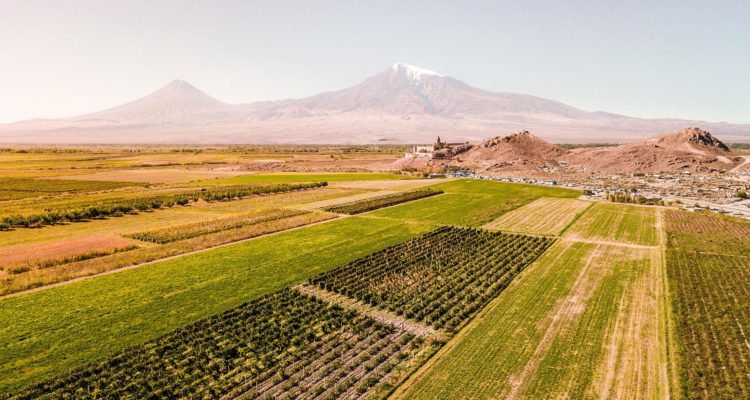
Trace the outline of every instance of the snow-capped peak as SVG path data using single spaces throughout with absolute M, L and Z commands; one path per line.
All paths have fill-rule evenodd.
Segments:
M 444 76 L 434 71 L 410 65 L 402 63 L 396 63 L 391 66 L 393 72 L 403 72 L 408 79 L 414 82 L 420 81 L 423 77 L 428 76 L 436 76 L 441 77 Z

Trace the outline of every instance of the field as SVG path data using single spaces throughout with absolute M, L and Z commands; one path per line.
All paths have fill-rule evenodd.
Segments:
M 524 206 L 505 214 L 483 227 L 490 229 L 544 235 L 559 235 L 584 211 L 594 203 L 575 199 L 542 198 Z
M 20 178 L 0 178 L 0 201 L 12 200 L 58 194 L 69 193 L 101 191 L 116 189 L 124 187 L 141 185 L 137 183 L 127 182 L 105 182 L 74 180 L 67 179 L 63 180 L 52 180 Z
M 225 178 L 208 181 L 203 183 L 218 184 L 242 184 L 265 183 L 288 183 L 311 182 L 318 182 L 322 181 L 331 182 L 364 181 L 399 180 L 414 179 L 408 176 L 388 173 L 358 172 L 356 173 L 284 173 L 254 174 Z
M 121 251 L 131 250 L 138 247 L 136 242 L 117 236 L 91 236 L 79 238 L 75 241 L 64 240 L 53 242 L 0 248 L 0 278 L 5 273 L 19 274 L 36 268 L 46 268 L 79 260 L 94 258 Z
M 656 245 L 658 238 L 656 222 L 656 208 L 648 206 L 625 205 L 612 203 L 596 203 L 573 224 L 565 233 L 565 237 L 580 240 L 628 243 L 640 245 Z
M 682 361 L 680 390 L 685 398 L 748 398 L 750 394 L 750 349 L 748 333 L 750 329 L 750 306 L 748 302 L 750 278 L 750 259 L 743 250 L 748 248 L 748 222 L 723 216 L 672 211 L 668 213 L 666 222 L 669 241 L 667 256 L 668 277 L 673 296 L 673 308 L 675 313 L 679 356 Z
M 469 179 L 420 179 L 382 171 L 402 149 L 388 146 L 338 147 L 334 146 L 155 148 L 93 147 L 0 152 L 0 192 L 14 193 L 0 201 L 0 217 L 22 216 L 29 221 L 6 220 L 0 244 L 0 398 L 363 398 L 584 399 L 747 398 L 750 394 L 748 279 L 750 274 L 750 223 L 733 218 L 654 207 L 580 200 L 577 190 Z M 359 164 L 379 166 L 376 172 L 357 169 Z
M 375 217 L 390 218 L 437 225 L 447 225 L 480 226 L 491 221 L 504 213 L 529 203 L 541 197 L 550 197 L 573 198 L 580 196 L 580 192 L 573 190 L 535 186 L 473 180 L 465 180 L 434 185 L 431 189 L 445 191 L 442 195 L 409 203 L 399 206 L 373 212 L 369 214 Z
M 466 398 L 466 387 L 472 387 L 470 399 L 501 398 L 665 398 L 668 389 L 665 369 L 666 350 L 658 318 L 661 308 L 659 304 L 662 288 L 660 252 L 656 249 L 636 251 L 624 247 L 567 241 L 557 243 L 499 296 L 410 382 L 401 389 L 400 398 Z
M 352 202 L 343 203 L 330 206 L 324 208 L 325 211 L 341 214 L 347 214 L 352 215 L 367 212 L 378 209 L 392 206 L 441 194 L 444 192 L 427 189 L 385 195 L 363 199 L 359 199 Z
M 323 398 L 358 398 L 385 382 L 398 368 L 421 350 L 423 340 L 414 334 L 378 323 L 370 319 L 289 290 L 268 295 L 102 360 L 26 390 L 13 398 L 55 398 L 68 393 L 76 393 L 77 398 L 97 398 L 101 394 L 116 397 L 148 398 L 154 396 L 169 398 L 200 396 L 214 398 L 226 396 L 249 398 L 281 398 L 327 396 Z
M 303 281 L 311 276 L 388 246 L 401 242 L 427 230 L 424 226 L 399 223 L 395 221 L 366 219 L 352 217 L 322 224 L 309 228 L 286 232 L 113 274 L 107 275 L 0 301 L 0 387 L 4 392 L 52 376 L 161 335 L 184 325 L 223 311 L 271 292 Z
M 309 282 L 326 290 L 349 296 L 374 306 L 387 309 L 401 316 L 428 324 L 437 329 L 452 332 L 503 290 L 522 269 L 541 254 L 551 244 L 551 240 L 545 238 L 503 234 L 464 228 L 442 227 L 428 234 L 374 254 L 313 278 Z

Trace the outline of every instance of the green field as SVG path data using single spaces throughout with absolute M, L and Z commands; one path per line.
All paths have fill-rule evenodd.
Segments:
M 656 245 L 658 240 L 656 221 L 656 212 L 657 208 L 649 206 L 639 206 L 614 203 L 604 203 L 598 202 L 579 218 L 565 233 L 565 237 L 585 240 L 618 242 L 645 245 Z
M 370 213 L 373 216 L 398 219 L 440 225 L 480 226 L 509 211 L 531 202 L 541 197 L 553 197 L 572 198 L 580 196 L 580 192 L 573 190 L 531 185 L 525 185 L 476 180 L 459 180 L 431 186 L 431 190 L 443 190 L 445 194 Z
M 660 273 L 659 253 L 654 251 L 636 251 L 622 247 L 576 242 L 560 241 L 525 271 L 432 360 L 399 392 L 399 398 L 435 399 L 554 398 L 600 398 L 600 393 L 619 394 L 624 398 L 661 398 L 666 392 L 666 382 L 661 381 L 660 365 L 663 361 L 664 346 L 659 344 L 659 334 L 657 322 L 658 308 L 645 303 L 635 283 Z M 634 336 L 623 327 L 616 329 L 616 321 L 621 319 L 624 327 L 653 320 Z M 633 352 L 611 353 L 607 349 L 628 349 L 629 345 Z M 641 363 L 637 365 L 631 362 L 634 352 L 639 355 Z M 643 311 L 645 307 L 647 315 L 633 314 L 631 310 Z
M 385 247 L 405 240 L 427 230 L 426 226 L 401 223 L 397 221 L 368 219 L 352 217 L 237 244 L 184 257 L 0 301 L 0 390 L 8 391 L 97 359 L 128 346 L 142 342 L 199 319 L 222 311 L 275 290 L 300 282 L 313 275 Z
M 668 238 L 667 264 L 668 279 L 672 296 L 676 330 L 675 338 L 679 348 L 681 393 L 686 398 L 717 398 L 737 399 L 750 397 L 750 347 L 748 334 L 750 330 L 750 305 L 748 301 L 750 282 L 750 225 L 747 220 L 706 213 L 691 213 L 680 211 L 670 211 L 665 214 Z

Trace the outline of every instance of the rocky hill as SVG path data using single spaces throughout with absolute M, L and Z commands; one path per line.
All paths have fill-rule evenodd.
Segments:
M 523 131 L 502 137 L 493 137 L 474 146 L 468 151 L 456 158 L 451 164 L 458 166 L 489 171 L 517 171 L 553 169 L 557 167 L 559 159 L 567 155 L 569 151 L 544 140 L 526 131 Z
M 614 147 L 604 148 L 577 149 L 561 159 L 573 165 L 579 165 L 589 172 L 623 173 L 642 172 L 673 172 L 686 171 L 703 173 L 708 172 L 725 172 L 735 167 L 740 160 L 735 158 L 727 146 L 708 132 L 698 128 L 688 128 L 682 130 L 661 135 L 648 139 Z
M 727 146 L 710 133 L 699 128 L 685 129 L 622 145 L 607 147 L 589 147 L 569 150 L 553 144 L 526 131 L 516 133 L 502 137 L 494 137 L 474 145 L 467 151 L 449 160 L 437 160 L 427 161 L 423 158 L 396 163 L 396 167 L 410 167 L 451 165 L 471 169 L 489 174 L 523 175 L 540 174 L 590 174 L 603 173 L 612 174 L 641 172 L 648 173 L 678 173 L 686 171 L 694 173 L 719 173 L 726 172 L 742 167 L 744 159 L 734 156 Z

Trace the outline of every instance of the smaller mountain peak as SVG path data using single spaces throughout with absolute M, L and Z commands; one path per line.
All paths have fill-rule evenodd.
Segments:
M 179 79 L 175 79 L 171 81 L 163 88 L 182 89 L 195 89 L 195 87 L 188 82 L 184 80 Z
M 394 63 L 389 70 L 394 73 L 401 74 L 410 80 L 414 82 L 418 82 L 423 78 L 427 76 L 443 77 L 443 75 L 431 70 L 403 63 Z

